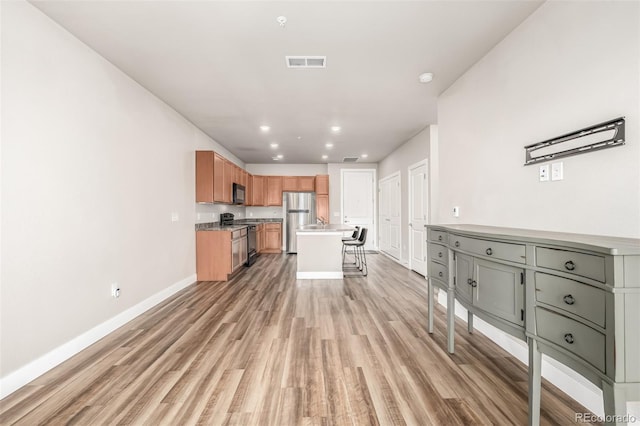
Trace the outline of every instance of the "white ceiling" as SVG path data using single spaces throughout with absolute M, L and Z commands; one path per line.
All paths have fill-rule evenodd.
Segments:
M 273 163 L 272 156 L 283 153 L 285 163 L 311 163 L 340 162 L 344 156 L 369 155 L 366 162 L 377 162 L 428 125 L 437 123 L 437 96 L 533 12 L 544 1 L 332 1 L 328 2 L 306 1 L 64 1 L 31 1 L 38 8 L 168 104 L 246 163 Z M 285 55 L 327 55 L 327 69 L 296 70 L 286 68 Z M 418 82 L 418 75 L 424 71 L 434 72 L 434 81 L 426 85 Z M 286 26 L 282 29 L 275 20 L 281 14 L 288 18 Z M 343 127 L 339 135 L 332 134 L 328 127 L 335 124 Z M 258 129 L 261 124 L 271 125 L 271 131 L 266 135 Z M 269 149 L 272 142 L 280 144 L 277 150 Z M 324 148 L 327 142 L 335 143 L 333 149 Z M 321 160 L 321 154 L 329 154 L 328 160 Z

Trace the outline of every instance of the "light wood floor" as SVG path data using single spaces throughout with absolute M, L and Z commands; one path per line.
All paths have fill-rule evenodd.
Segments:
M 295 255 L 262 255 L 255 265 L 228 282 L 205 282 L 194 284 L 0 402 L 0 424 L 47 424 L 119 424 L 362 425 L 527 424 L 527 375 L 525 367 L 481 334 L 468 335 L 464 323 L 456 324 L 456 355 L 446 353 L 444 311 L 438 306 L 434 335 L 426 333 L 426 280 L 381 255 L 369 255 L 369 277 L 340 280 L 295 281 Z M 574 413 L 587 410 L 546 382 L 542 398 L 542 424 L 566 424 L 574 422 Z

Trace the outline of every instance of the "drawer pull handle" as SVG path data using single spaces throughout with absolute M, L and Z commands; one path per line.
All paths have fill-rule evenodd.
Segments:
M 493 253 L 491 248 L 487 248 L 486 250 L 486 254 L 490 256 Z
M 443 257 L 443 253 L 441 252 L 439 252 L 438 255 L 438 257 L 442 258 Z
M 470 286 L 471 285 L 473 281 L 470 277 L 468 280 L 467 278 L 467 282 Z
M 443 277 L 443 273 L 441 270 L 438 274 L 439 277 Z
M 456 241 L 454 245 L 456 246 L 454 247 L 460 247 L 460 245 L 459 241 Z
M 575 270 L 575 264 L 571 261 L 567 261 L 564 265 L 567 270 L 571 271 Z
M 439 235 L 438 237 L 438 241 L 442 241 L 443 238 L 442 235 Z
M 475 288 L 476 286 L 477 288 L 477 283 L 474 279 L 474 281 L 472 281 L 471 286 Z
M 575 301 L 574 297 L 570 294 L 569 295 L 565 295 L 563 298 L 564 303 L 565 303 L 568 305 L 572 305 L 576 302 Z
M 574 342 L 574 338 L 572 334 L 570 333 L 568 333 L 564 335 L 564 339 L 566 343 L 571 344 L 575 343 Z

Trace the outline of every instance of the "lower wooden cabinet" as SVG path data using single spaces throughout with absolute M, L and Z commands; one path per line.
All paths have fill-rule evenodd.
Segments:
M 282 241 L 282 223 L 264 223 L 264 244 L 263 253 L 281 253 Z
M 243 266 L 247 259 L 247 229 L 243 228 L 235 231 L 196 231 L 196 269 L 198 281 L 226 281 L 235 272 Z

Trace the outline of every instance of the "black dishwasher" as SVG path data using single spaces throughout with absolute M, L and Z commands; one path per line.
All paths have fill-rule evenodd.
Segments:
M 251 266 L 256 260 L 258 256 L 257 249 L 257 239 L 256 235 L 257 231 L 257 225 L 253 224 L 248 224 L 248 230 L 247 234 L 248 238 L 247 249 L 247 259 L 246 266 Z

